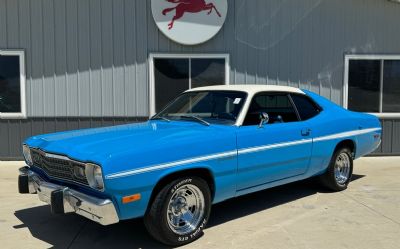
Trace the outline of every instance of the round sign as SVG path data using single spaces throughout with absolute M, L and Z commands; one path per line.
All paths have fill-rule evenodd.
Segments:
M 227 0 L 152 0 L 151 5 L 153 17 L 158 27 L 162 33 L 175 42 L 187 45 L 195 45 L 205 42 L 215 36 L 221 28 L 225 21 L 228 7 Z

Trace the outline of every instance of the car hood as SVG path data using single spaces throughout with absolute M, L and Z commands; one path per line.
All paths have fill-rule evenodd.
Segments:
M 30 138 L 25 142 L 28 146 L 38 148 L 46 152 L 64 155 L 72 159 L 87 162 L 92 162 L 107 166 L 106 172 L 111 173 L 120 170 L 136 168 L 142 167 L 151 164 L 163 163 L 206 154 L 212 154 L 234 149 L 236 145 L 235 140 L 235 126 L 216 125 L 206 126 L 195 122 L 175 121 L 171 122 L 159 121 L 149 121 L 144 123 L 139 123 L 108 127 L 87 129 L 55 133 L 36 136 Z

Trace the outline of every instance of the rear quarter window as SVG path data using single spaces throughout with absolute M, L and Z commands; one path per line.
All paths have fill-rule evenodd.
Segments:
M 314 117 L 319 114 L 321 110 L 319 106 L 312 100 L 309 97 L 301 95 L 293 94 L 292 93 L 291 97 L 296 107 L 302 121 L 310 119 Z

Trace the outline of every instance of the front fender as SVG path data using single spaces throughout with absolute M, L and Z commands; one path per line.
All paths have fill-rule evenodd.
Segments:
M 205 169 L 209 170 L 214 178 L 215 190 L 213 203 L 219 202 L 234 196 L 236 188 L 234 182 L 237 169 L 237 150 L 222 154 L 213 158 L 199 162 L 186 163 L 181 165 L 168 167 L 160 170 L 156 168 L 153 170 L 127 175 L 120 175 L 108 177 L 106 176 L 105 182 L 106 188 L 108 193 L 112 193 L 114 202 L 118 208 L 120 219 L 128 219 L 143 216 L 145 213 L 148 206 L 153 191 L 158 182 L 166 176 L 182 171 L 194 169 Z M 122 197 L 130 195 L 136 194 L 141 193 L 141 199 L 137 201 L 124 204 L 122 202 Z

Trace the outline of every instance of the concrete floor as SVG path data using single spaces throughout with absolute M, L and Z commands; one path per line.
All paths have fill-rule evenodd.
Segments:
M 347 191 L 336 193 L 326 192 L 312 181 L 304 181 L 260 192 L 235 199 L 213 206 L 208 228 L 205 231 L 205 236 L 183 248 L 294 248 L 321 249 L 336 248 L 367 249 L 400 248 L 400 157 L 373 158 L 369 157 L 360 159 L 355 162 L 354 178 Z M 147 235 L 141 219 L 126 221 L 106 227 L 102 226 L 73 214 L 56 216 L 52 215 L 48 206 L 43 205 L 35 195 L 21 195 L 17 193 L 17 169 L 22 162 L 0 162 L 0 248 L 164 248 Z

